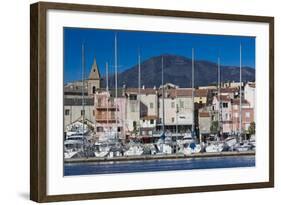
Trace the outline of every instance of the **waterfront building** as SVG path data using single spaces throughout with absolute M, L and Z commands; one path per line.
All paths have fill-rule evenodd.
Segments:
M 254 108 L 255 106 L 255 82 L 249 82 L 245 85 L 244 90 L 244 97 L 249 103 L 251 108 Z
M 202 138 L 203 137 L 208 137 L 210 134 L 211 130 L 210 130 L 212 123 L 212 117 L 211 112 L 205 109 L 200 109 L 199 112 L 198 116 L 199 120 L 198 118 L 199 124 L 199 129 L 201 140 Z
M 244 82 L 237 82 L 233 81 L 231 82 L 223 82 L 222 84 L 222 88 L 239 88 L 241 84 L 242 88 L 244 86 Z
M 95 120 L 95 116 L 93 112 L 94 110 L 94 102 L 93 98 L 86 97 L 84 100 L 84 109 L 83 111 L 82 101 L 83 103 L 82 98 L 65 98 L 64 101 L 64 127 L 65 127 L 77 121 L 82 121 L 83 115 L 85 116 L 85 121 L 89 121 L 92 124 L 94 124 Z
M 224 96 L 228 96 L 232 99 L 237 98 L 235 97 L 239 96 L 239 87 L 227 87 L 225 88 L 221 88 L 220 91 L 220 95 Z
M 202 89 L 212 90 L 216 90 L 217 88 L 217 86 L 215 85 L 210 85 L 208 86 L 200 86 L 197 88 L 201 90 Z
M 194 103 L 196 103 L 202 106 L 206 106 L 205 105 L 210 103 L 211 101 L 211 91 L 208 89 L 195 89 L 194 92 Z
M 116 132 L 117 129 L 118 137 L 121 139 L 125 139 L 126 134 L 127 130 L 125 129 L 127 124 L 126 119 L 126 98 L 122 96 L 121 92 L 120 91 L 118 92 L 120 95 L 116 97 L 110 93 L 116 92 L 114 91 L 116 90 L 107 91 L 109 92 L 100 90 L 95 93 L 94 96 L 96 104 L 95 105 L 95 110 L 94 114 L 96 117 L 96 133 L 95 137 L 99 138 L 104 136 L 105 132 Z
M 250 126 L 251 123 L 254 122 L 254 109 L 253 109 L 248 101 L 244 99 L 242 99 L 241 111 L 242 119 L 242 132 L 244 132 L 248 130 Z M 232 109 L 233 117 L 232 122 L 233 120 L 233 125 L 232 129 L 234 133 L 239 133 L 239 126 L 240 120 L 239 122 L 240 116 L 240 100 L 239 98 L 232 100 Z
M 141 131 L 140 135 L 145 135 L 155 130 L 156 121 L 158 118 L 158 92 L 156 88 L 146 88 L 144 87 L 140 89 L 136 88 L 130 88 L 126 89 L 125 94 L 127 101 L 126 107 L 128 130 L 132 132 L 135 131 Z
M 77 121 L 82 119 L 84 114 L 85 117 L 83 120 L 91 122 L 91 124 L 95 124 L 95 116 L 94 111 L 95 111 L 93 91 L 100 89 L 100 76 L 98 67 L 95 58 L 93 64 L 91 67 L 92 68 L 88 78 L 83 80 L 70 82 L 64 85 L 64 127 Z M 84 101 L 84 106 L 82 105 Z M 81 75 L 82 77 L 82 72 Z
M 162 112 L 163 108 L 162 93 L 163 92 L 159 91 L 159 119 L 157 123 L 157 130 L 161 130 L 164 122 L 165 130 L 168 130 L 175 134 L 178 130 L 178 134 L 187 132 L 191 130 L 192 124 L 194 119 L 192 93 L 192 89 L 188 88 L 170 88 L 165 90 L 164 95 L 164 117 Z
M 213 106 L 213 110 L 215 111 L 218 116 L 218 120 L 221 132 L 225 135 L 228 135 L 232 133 L 232 110 L 231 97 L 228 95 L 221 95 L 219 96 L 214 96 L 212 104 Z

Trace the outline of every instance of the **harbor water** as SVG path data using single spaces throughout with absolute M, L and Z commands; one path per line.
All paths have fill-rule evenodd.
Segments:
M 241 167 L 255 167 L 255 155 L 249 156 L 236 156 L 214 157 L 195 158 L 183 159 L 170 159 L 133 161 L 123 161 L 107 162 L 67 163 L 64 164 L 64 176 L 83 175 L 103 174 L 124 173 L 144 172 L 163 171 L 187 170 L 200 169 L 228 168 Z

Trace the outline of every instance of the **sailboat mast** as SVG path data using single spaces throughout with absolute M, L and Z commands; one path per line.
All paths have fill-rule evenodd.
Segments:
M 118 121 L 117 113 L 118 109 L 117 100 L 117 89 L 118 83 L 117 79 L 118 81 L 117 74 L 117 62 L 118 64 L 117 59 L 117 37 L 115 33 L 115 53 L 114 51 L 115 55 L 115 96 L 116 110 L 115 115 L 116 113 L 116 137 L 117 139 L 118 128 L 118 124 L 117 119 Z
M 140 91 L 141 87 L 141 73 L 140 58 L 140 52 L 138 52 L 138 92 L 139 100 L 138 98 L 139 102 L 138 101 L 139 105 L 139 119 L 140 117 L 139 122 L 139 134 L 140 136 L 141 128 L 140 124 L 141 122 L 141 91 L 140 93 L 141 89 Z
M 218 111 L 218 129 L 220 135 L 221 129 L 221 100 L 220 93 L 221 81 L 220 76 L 221 78 L 220 71 L 220 57 L 218 57 L 218 64 L 217 62 L 218 68 L 218 106 L 219 104 Z
M 192 137 L 194 133 L 194 48 L 192 48 Z
M 106 62 L 106 91 L 107 95 L 109 95 L 108 90 L 109 92 L 108 85 L 108 62 Z M 106 100 L 107 102 L 107 130 L 108 128 L 108 109 L 109 111 L 108 107 L 108 103 L 109 99 L 108 96 Z
M 165 116 L 164 111 L 164 69 L 163 71 L 164 67 L 163 69 L 164 65 L 164 60 L 162 55 L 161 63 L 162 73 L 162 118 L 163 120 L 162 125 L 162 129 L 164 133 L 165 131 L 165 118 L 164 114 Z
M 176 103 L 175 101 L 176 107 L 176 139 L 178 139 L 178 115 L 179 111 L 178 102 L 178 96 L 177 89 L 175 90 L 176 92 L 176 99 L 175 97 Z
M 239 94 L 240 99 L 238 100 L 240 100 L 239 105 L 240 103 L 239 110 L 240 108 L 239 113 L 240 111 L 239 118 L 239 130 L 240 136 L 241 138 L 242 130 L 242 84 L 241 86 L 242 80 L 242 46 L 240 43 L 240 87 L 239 85 L 240 89 Z
M 84 42 L 82 45 L 82 135 L 84 138 L 84 128 L 85 114 L 85 110 L 84 95 L 84 89 L 85 85 L 84 78 L 85 60 L 84 51 Z

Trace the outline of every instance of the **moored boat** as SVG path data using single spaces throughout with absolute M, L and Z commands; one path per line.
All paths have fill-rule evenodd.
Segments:
M 218 152 L 218 153 L 223 151 L 224 147 L 224 144 L 222 143 L 211 143 L 205 147 L 205 151 L 209 153 L 213 153 Z

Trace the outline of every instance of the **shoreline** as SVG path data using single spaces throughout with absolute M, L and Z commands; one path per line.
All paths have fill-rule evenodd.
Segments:
M 212 153 L 205 153 L 207 152 L 201 153 L 197 153 L 185 156 L 184 154 L 180 154 L 160 155 L 149 155 L 133 156 L 111 157 L 113 158 L 103 157 L 99 158 L 95 157 L 84 158 L 68 159 L 64 159 L 64 163 L 92 163 L 109 162 L 136 161 L 157 160 L 161 160 L 170 159 L 168 160 L 175 159 L 189 159 L 198 158 L 213 157 L 244 156 L 248 156 L 255 155 L 255 151 L 243 151 L 245 152 L 231 151 L 232 152 L 226 151 L 228 152 Z

